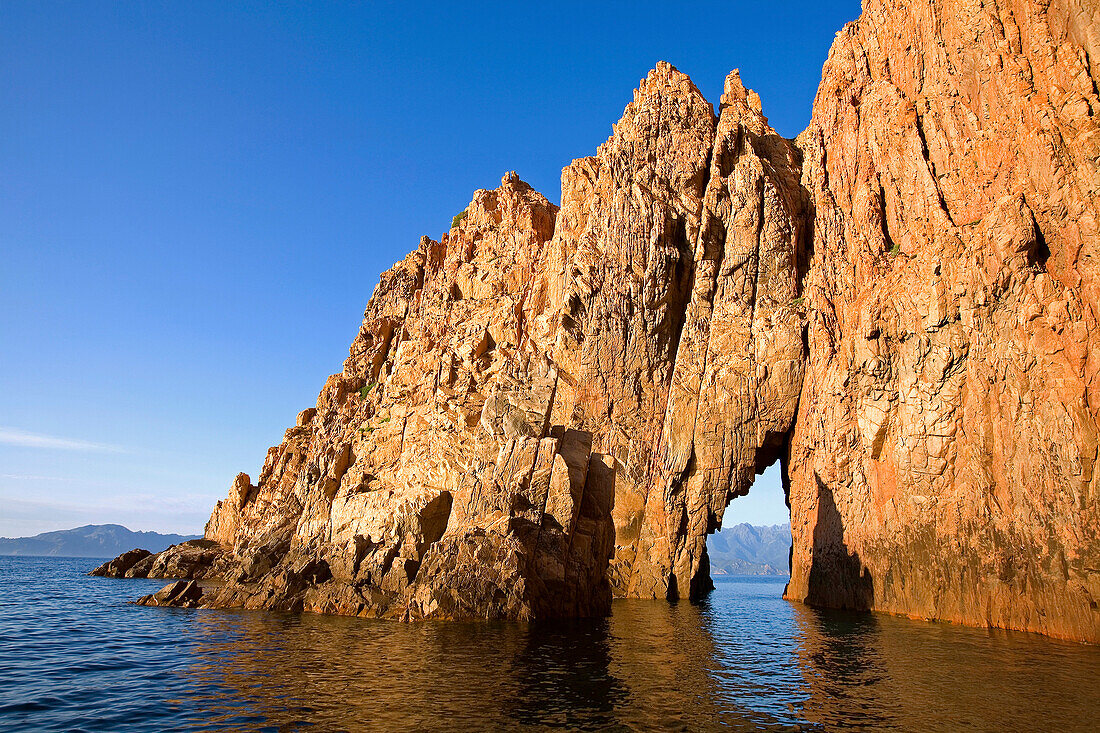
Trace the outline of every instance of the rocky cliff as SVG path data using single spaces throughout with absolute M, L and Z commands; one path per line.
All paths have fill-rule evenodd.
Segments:
M 975 2 L 867 0 L 862 17 L 839 33 L 824 69 L 810 127 L 795 142 L 778 137 L 735 72 L 728 76 L 718 115 L 686 76 L 661 63 L 642 82 L 606 144 L 563 170 L 560 210 L 509 173 L 495 191 L 480 191 L 439 242 L 424 237 L 418 249 L 381 277 L 348 359 L 265 462 L 255 483 L 242 473 L 213 512 L 205 537 L 221 550 L 190 578 L 220 576 L 224 584 L 170 586 L 149 604 L 264 607 L 404 618 L 528 618 L 607 613 L 612 595 L 670 598 L 702 595 L 710 586 L 706 541 L 730 500 L 749 491 L 754 475 L 782 460 L 792 518 L 791 599 L 1100 640 L 1100 504 L 1096 474 L 1100 177 L 1099 17 L 1094 6 L 1072 0 Z
M 809 129 L 798 139 L 805 156 L 803 179 L 814 209 L 813 259 L 806 282 L 809 355 L 788 465 L 794 551 L 788 597 L 822 605 L 872 608 L 928 618 L 1032 630 L 1077 639 L 1100 640 L 1100 483 L 1097 471 L 1100 347 L 1100 126 L 1100 11 L 1094 2 L 967 1 L 868 2 L 863 16 L 839 33 L 825 66 Z

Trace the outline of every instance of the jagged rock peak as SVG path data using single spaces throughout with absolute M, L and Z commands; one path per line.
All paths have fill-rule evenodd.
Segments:
M 746 88 L 743 84 L 738 69 L 734 69 L 726 77 L 720 105 L 720 114 L 727 114 L 727 109 L 733 108 L 741 112 L 741 117 L 746 120 L 758 120 L 764 129 L 755 129 L 756 134 L 775 133 L 768 125 L 767 118 L 763 115 L 760 97 L 755 91 Z

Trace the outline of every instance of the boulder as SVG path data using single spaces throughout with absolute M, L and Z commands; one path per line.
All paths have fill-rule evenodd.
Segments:
M 122 554 L 90 571 L 89 575 L 115 578 L 128 577 L 127 574 L 134 566 L 153 555 L 149 550 L 135 548 Z

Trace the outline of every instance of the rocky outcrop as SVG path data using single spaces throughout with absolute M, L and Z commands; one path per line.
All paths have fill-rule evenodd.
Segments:
M 686 76 L 662 63 L 644 79 L 606 144 L 563 170 L 561 211 L 510 173 L 495 191 L 480 191 L 439 242 L 424 237 L 418 249 L 382 276 L 346 363 L 268 456 L 256 483 L 241 473 L 211 516 L 200 561 L 170 555 L 140 562 L 225 583 L 169 592 L 156 603 L 273 608 L 403 618 L 529 618 L 607 613 L 612 594 L 638 597 L 699 596 L 710 587 L 706 542 L 731 499 L 748 491 L 755 474 L 782 460 L 792 518 L 791 599 L 1100 639 L 1097 447 L 1098 170 L 1097 13 L 1082 3 L 875 1 L 836 37 L 808 130 L 795 142 L 778 137 L 735 72 L 727 79 L 718 115 Z
M 634 555 L 629 582 L 622 587 L 626 595 L 645 597 L 696 596 L 711 588 L 705 536 L 719 528 L 724 509 L 732 498 L 747 493 L 755 475 L 779 458 L 795 415 L 805 357 L 803 306 L 798 296 L 805 265 L 808 223 L 803 192 L 799 184 L 801 154 L 767 125 L 757 95 L 744 89 L 735 71 L 726 80 L 694 249 L 693 286 L 687 303 L 673 370 L 641 507 L 622 528 L 620 536 L 629 537 L 630 527 L 641 527 L 635 551 L 622 553 L 624 562 Z
M 126 573 L 134 566 L 152 555 L 149 550 L 135 548 L 122 554 L 90 571 L 88 575 L 106 577 L 127 577 Z
M 594 157 L 576 161 L 563 172 L 562 207 L 551 249 L 554 264 L 550 295 L 562 308 L 551 353 L 560 373 L 552 420 L 588 432 L 614 483 L 615 554 L 609 577 L 618 595 L 675 598 L 709 588 L 705 536 L 716 529 L 729 498 L 748 490 L 754 471 L 775 460 L 793 418 L 803 375 L 802 309 L 795 303 L 806 231 L 798 152 L 768 126 L 755 95 L 744 89 L 735 71 L 727 80 L 719 118 L 688 78 L 661 64 L 643 82 L 611 136 Z
M 730 75 L 719 116 L 685 75 L 662 63 L 645 79 L 611 137 L 593 157 L 576 161 L 564 171 L 561 212 L 510 173 L 496 191 L 480 191 L 440 242 L 424 238 L 418 250 L 382 276 L 343 372 L 330 378 L 313 409 L 305 411 L 269 455 L 255 485 L 241 473 L 207 525 L 208 567 L 197 566 L 174 577 L 223 577 L 226 583 L 203 593 L 202 605 L 261 607 L 411 618 L 572 616 L 607 613 L 613 592 L 648 597 L 699 593 L 710 584 L 704 536 L 717 527 L 729 496 L 746 491 L 755 470 L 776 458 L 793 418 L 803 365 L 802 308 L 795 302 L 806 234 L 799 153 L 767 126 L 757 98 Z M 171 551 L 150 562 L 182 567 Z
M 814 255 L 807 284 L 809 358 L 788 468 L 794 549 L 788 597 L 822 605 L 871 608 L 922 617 L 1031 630 L 1076 639 L 1100 640 L 1100 479 L 1097 474 L 1100 260 L 1100 144 L 1096 12 L 1084 3 L 982 2 L 868 2 L 863 16 L 839 33 L 824 70 L 811 125 L 798 141 L 805 152 L 803 179 L 815 209 Z
M 224 584 L 203 592 L 202 605 L 258 607 L 400 617 L 500 617 L 518 619 L 607 613 L 611 597 L 605 569 L 612 550 L 611 490 L 601 456 L 593 456 L 591 435 L 550 420 L 559 377 L 547 345 L 534 332 L 556 317 L 547 294 L 547 259 L 557 208 L 510 173 L 496 191 L 478 191 L 456 227 L 438 242 L 424 237 L 418 250 L 382 276 L 343 372 L 328 379 L 315 408 L 302 412 L 282 443 L 270 451 L 256 485 L 241 473 L 208 522 L 206 538 L 224 548 Z
M 169 579 L 180 578 L 199 579 L 209 577 L 218 577 L 224 570 L 223 563 L 227 559 L 223 546 L 214 540 L 198 539 L 173 545 L 158 553 L 152 553 L 143 549 L 130 550 L 91 571 L 88 575 L 122 578 L 138 578 Z

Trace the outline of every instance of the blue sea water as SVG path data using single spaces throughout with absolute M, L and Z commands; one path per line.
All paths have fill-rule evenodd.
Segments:
M 966 628 L 884 616 L 815 610 L 781 600 L 783 578 L 721 578 L 706 602 L 617 601 L 610 619 L 525 625 L 433 622 L 408 624 L 309 615 L 145 608 L 127 602 L 164 585 L 162 581 L 102 579 L 83 575 L 98 561 L 85 559 L 0 557 L 0 731 L 349 730 L 931 730 L 1097 730 L 1100 701 L 1100 647 L 1061 642 L 1030 634 Z

